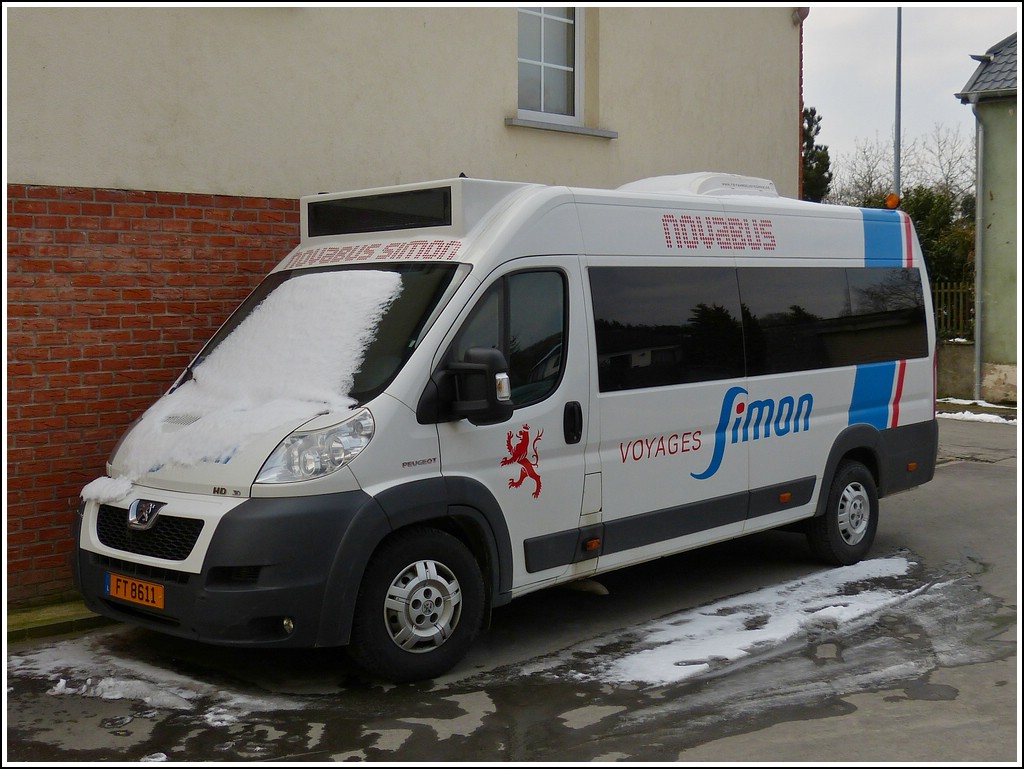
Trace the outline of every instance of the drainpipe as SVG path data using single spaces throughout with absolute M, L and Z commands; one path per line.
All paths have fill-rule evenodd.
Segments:
M 983 288 L 982 279 L 983 265 L 982 240 L 984 229 L 983 213 L 984 209 L 984 126 L 979 118 L 976 103 L 971 107 L 976 119 L 976 151 L 977 155 L 976 166 L 976 210 L 975 265 L 975 338 L 974 361 L 975 376 L 974 387 L 974 400 L 981 400 L 982 358 L 982 322 Z
M 794 26 L 799 26 L 799 97 L 798 143 L 797 147 L 798 175 L 797 197 L 802 200 L 804 187 L 803 160 L 802 154 L 803 148 L 803 134 L 804 80 L 803 76 L 804 66 L 804 29 L 803 24 L 810 12 L 810 7 L 795 7 L 791 15 L 791 19 Z

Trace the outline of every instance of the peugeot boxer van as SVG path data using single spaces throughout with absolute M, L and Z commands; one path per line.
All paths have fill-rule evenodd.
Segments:
M 300 242 L 237 309 L 168 390 L 124 435 L 100 478 L 84 487 L 76 528 L 75 585 L 94 612 L 176 636 L 238 647 L 344 647 L 370 675 L 396 682 L 433 678 L 457 665 L 495 608 L 530 592 L 767 529 L 799 528 L 813 553 L 828 564 L 852 564 L 868 554 L 879 522 L 879 498 L 930 481 L 936 462 L 934 326 L 925 266 L 913 225 L 903 211 L 836 207 L 781 198 L 769 180 L 704 173 L 646 179 L 610 191 L 462 178 L 302 198 Z

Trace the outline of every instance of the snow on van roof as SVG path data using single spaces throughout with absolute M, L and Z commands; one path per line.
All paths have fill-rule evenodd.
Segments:
M 299 423 L 327 410 L 345 410 L 355 403 L 347 394 L 382 315 L 401 291 L 401 277 L 394 272 L 360 270 L 298 275 L 280 285 L 194 370 L 194 377 L 156 402 L 128 435 L 120 453 L 129 459 L 125 478 L 135 480 L 163 465 L 191 466 L 206 461 L 225 461 L 251 438 L 279 424 Z M 83 496 L 109 498 L 125 487 L 123 479 L 100 479 L 83 489 Z
M 678 194 L 683 193 L 712 196 L 729 195 L 751 195 L 773 197 L 778 197 L 777 189 L 771 180 L 755 177 L 733 174 L 713 172 L 688 173 L 687 174 L 659 176 L 635 181 L 619 186 L 618 190 L 628 192 L 646 192 Z

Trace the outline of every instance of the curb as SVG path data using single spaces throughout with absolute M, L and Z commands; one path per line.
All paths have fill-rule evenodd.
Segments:
M 971 402 L 956 402 L 948 400 L 938 400 L 936 404 L 937 415 L 969 412 L 973 414 L 994 416 L 1005 421 L 1010 421 L 1018 418 L 1018 410 L 1016 406 L 1006 406 L 995 404 Z
M 34 640 L 97 628 L 115 623 L 115 621 L 96 614 L 87 609 L 82 601 L 71 601 L 58 604 L 8 612 L 6 618 L 6 636 L 8 643 L 22 641 Z

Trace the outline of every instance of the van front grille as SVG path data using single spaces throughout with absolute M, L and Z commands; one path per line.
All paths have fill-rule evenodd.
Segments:
M 185 572 L 133 562 L 95 553 L 89 553 L 92 564 L 103 569 L 117 572 L 123 575 L 149 581 L 156 581 L 166 584 L 188 585 L 191 575 Z
M 168 560 L 181 561 L 189 556 L 204 526 L 203 520 L 165 515 L 158 516 L 154 525 L 149 530 L 133 530 L 127 526 L 128 510 L 108 505 L 101 505 L 97 521 L 97 536 L 105 546 L 125 552 Z

